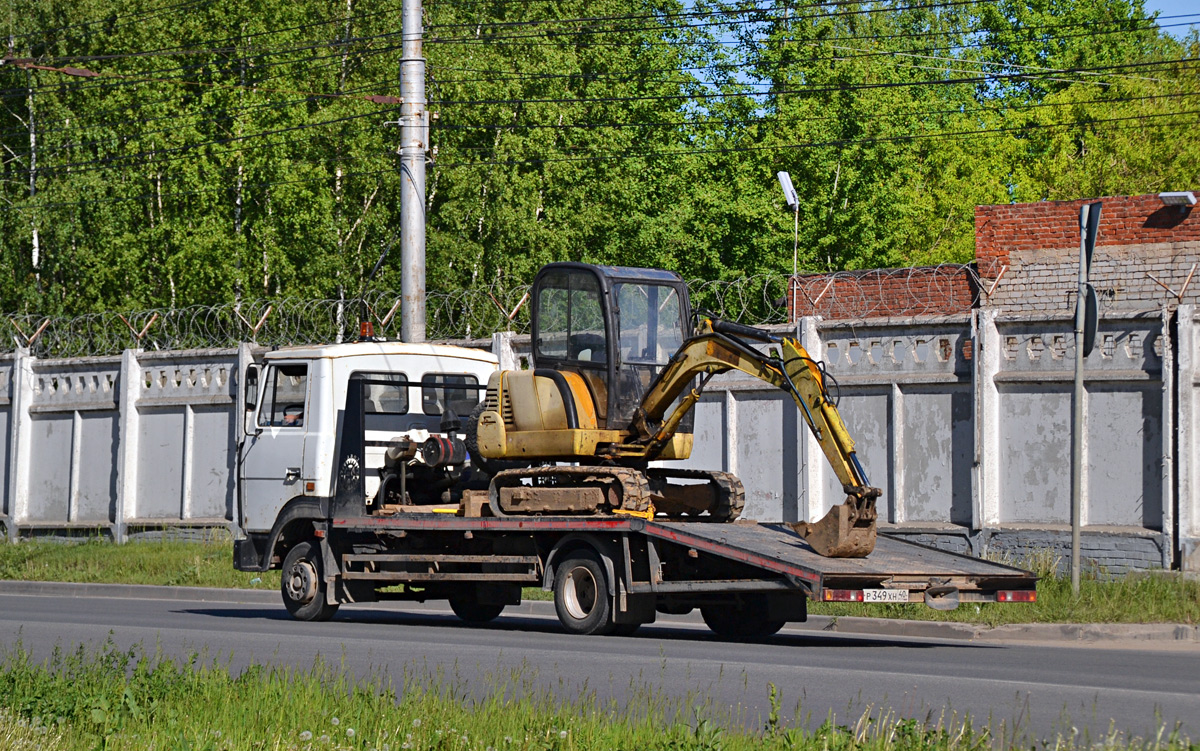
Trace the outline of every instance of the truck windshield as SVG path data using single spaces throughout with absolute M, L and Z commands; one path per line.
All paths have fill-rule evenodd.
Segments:
M 266 378 L 262 404 L 259 411 L 258 424 L 263 427 L 303 427 L 307 387 L 307 364 L 281 364 L 270 366 Z

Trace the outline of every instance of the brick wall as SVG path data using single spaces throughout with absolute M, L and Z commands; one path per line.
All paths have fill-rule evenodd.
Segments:
M 983 304 L 1016 313 L 1059 313 L 1073 310 L 1078 270 L 1079 233 L 1078 218 L 1080 205 L 1098 200 L 1103 204 L 1090 281 L 1098 291 L 1102 310 L 1136 310 L 1157 308 L 1164 303 L 1193 302 L 1200 300 L 1200 277 L 1183 289 L 1194 266 L 1200 272 L 1200 207 L 1187 212 L 1163 205 L 1157 194 L 1094 199 L 976 207 L 976 260 L 982 288 L 986 294 Z
M 901 317 L 919 315 L 945 315 L 970 311 L 978 296 L 978 287 L 970 266 L 946 264 L 941 266 L 897 269 L 880 269 L 794 276 L 788 305 L 791 318 L 817 315 L 829 319 L 846 319 L 880 317 Z

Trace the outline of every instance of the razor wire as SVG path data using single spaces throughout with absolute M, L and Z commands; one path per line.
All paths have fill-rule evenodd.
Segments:
M 360 305 L 359 300 L 283 298 L 246 300 L 219 305 L 104 312 L 73 316 L 6 315 L 8 334 L 0 345 L 0 353 L 26 346 L 38 358 L 64 358 L 119 355 L 124 349 L 172 350 L 232 348 L 245 341 L 268 347 L 354 341 L 359 335 Z M 789 275 L 769 272 L 722 280 L 689 280 L 688 285 L 693 309 L 701 314 L 752 325 L 784 324 L 798 316 L 819 315 L 829 318 L 863 318 L 880 315 L 916 315 L 947 312 L 947 308 L 976 305 L 980 292 L 979 279 L 970 265 L 945 265 L 912 269 L 890 269 L 798 276 L 789 285 Z M 484 339 L 501 330 L 528 333 L 530 325 L 530 284 L 490 285 L 447 291 L 429 291 L 426 300 L 426 331 L 429 340 Z M 378 338 L 399 338 L 401 293 L 393 290 L 374 290 L 361 301 Z M 964 297 L 964 283 L 970 292 Z
M 938 266 L 842 271 L 825 274 L 797 275 L 792 285 L 789 309 L 793 316 L 817 316 L 832 320 L 887 317 L 896 318 L 963 313 L 979 305 L 983 287 L 976 270 L 972 264 L 942 264 Z

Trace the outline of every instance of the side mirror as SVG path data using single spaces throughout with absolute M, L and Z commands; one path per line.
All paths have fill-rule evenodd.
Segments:
M 257 365 L 249 365 L 246 370 L 245 377 L 245 382 L 244 401 L 246 410 L 251 411 L 257 408 L 258 404 L 259 376 L 259 370 Z

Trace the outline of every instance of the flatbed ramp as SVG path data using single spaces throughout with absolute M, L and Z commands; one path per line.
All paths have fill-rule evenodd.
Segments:
M 643 529 L 646 535 L 740 562 L 783 577 L 807 590 L 814 599 L 830 599 L 822 596 L 823 590 L 858 590 L 875 587 L 918 591 L 950 586 L 963 592 L 991 593 L 997 590 L 1033 590 L 1037 576 L 1018 568 L 879 535 L 874 551 L 866 558 L 827 558 L 820 555 L 785 524 L 668 522 L 648 522 Z M 967 597 L 963 599 L 994 599 Z

